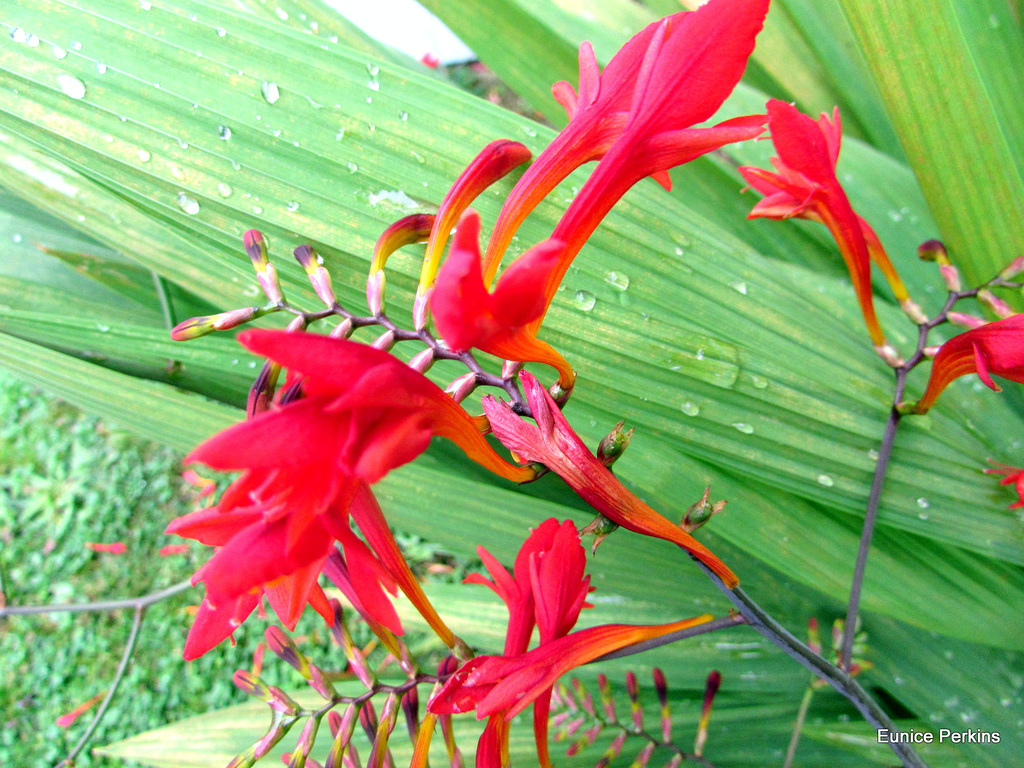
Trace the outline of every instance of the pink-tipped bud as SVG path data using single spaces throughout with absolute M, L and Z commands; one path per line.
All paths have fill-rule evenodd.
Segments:
M 503 379 L 508 380 L 514 379 L 518 373 L 522 370 L 524 363 L 520 361 L 505 360 L 502 366 L 501 375 Z
M 474 373 L 467 373 L 454 380 L 445 390 L 447 394 L 451 395 L 455 402 L 460 402 L 473 392 L 477 385 L 476 376 Z
M 307 681 L 312 676 L 309 663 L 305 656 L 301 653 L 291 637 L 282 629 L 276 626 L 269 626 L 265 632 L 265 639 L 270 650 L 300 673 Z
M 610 723 L 617 721 L 614 705 L 614 697 L 607 676 L 602 673 L 598 674 L 597 683 L 601 702 L 606 716 Z
M 619 421 L 611 432 L 601 440 L 597 450 L 597 458 L 607 467 L 611 467 L 622 454 L 628 446 L 634 433 L 634 429 L 624 430 L 624 421 Z
M 710 486 L 708 486 L 699 500 L 688 508 L 681 524 L 682 529 L 691 533 L 708 522 L 712 516 L 721 512 L 728 503 L 724 500 L 711 503 L 709 499 L 710 491 Z
M 948 320 L 953 324 L 970 329 L 975 329 L 987 324 L 987 321 L 979 317 L 965 313 L 950 311 L 947 315 Z
M 321 697 L 328 701 L 333 700 L 336 695 L 336 689 L 320 668 L 312 664 L 309 665 L 310 671 L 309 684 Z
M 336 297 L 333 290 L 329 273 L 324 267 L 322 258 L 310 245 L 302 245 L 295 249 L 293 253 L 296 259 L 304 269 L 318 297 L 329 308 L 334 307 L 336 303 Z
M 348 750 L 350 739 L 357 721 L 360 708 L 360 704 L 352 703 L 348 707 L 342 717 L 333 712 L 329 715 L 329 724 L 332 735 L 335 739 L 332 745 L 325 764 L 325 768 L 342 768 L 345 754 Z
M 668 693 L 667 682 L 663 671 L 658 668 L 653 668 L 652 673 L 653 681 L 658 698 L 660 707 L 660 719 L 662 738 L 664 742 L 668 743 L 671 739 L 671 730 L 672 726 L 671 717 L 668 700 Z
M 258 230 L 253 229 L 246 231 L 243 235 L 243 245 L 255 268 L 259 272 L 265 269 L 269 264 L 268 248 L 264 235 Z
M 288 764 L 288 768 L 303 768 L 309 764 L 308 756 L 313 747 L 318 729 L 320 720 L 316 717 L 310 717 L 307 720 L 297 741 L 295 749 L 291 754 Z
M 648 742 L 640 751 L 629 768 L 645 768 L 649 761 L 657 745 L 652 742 Z
M 903 365 L 905 361 L 896 349 L 891 345 L 887 343 L 886 344 L 875 346 L 874 348 L 876 352 L 886 364 L 893 368 L 897 368 Z
M 392 330 L 387 330 L 371 343 L 371 347 L 384 351 L 388 351 L 393 348 L 396 342 L 396 333 Z
M 273 265 L 268 263 L 263 271 L 257 273 L 257 279 L 262 289 L 271 303 L 278 304 L 282 304 L 284 300 L 283 294 L 276 269 Z
M 171 338 L 176 341 L 186 341 L 201 337 L 216 331 L 231 329 L 263 315 L 265 312 L 259 307 L 245 307 L 209 316 L 202 316 L 191 318 L 175 326 L 170 333 Z
M 434 351 L 430 347 L 416 354 L 409 362 L 410 367 L 420 373 L 426 373 L 432 366 L 435 360 Z
M 643 710 L 639 698 L 639 685 L 635 673 L 628 671 L 626 677 L 626 687 L 628 696 L 630 700 L 630 706 L 632 721 L 637 730 L 643 730 Z
M 189 547 L 185 544 L 172 544 L 170 545 L 166 545 L 158 551 L 159 556 L 165 557 L 183 554 L 189 551 Z
M 419 701 L 417 687 L 412 687 L 401 696 L 401 705 L 410 739 L 415 742 L 418 736 L 419 724 Z
M 999 277 L 1005 280 L 1011 280 L 1022 272 L 1024 272 L 1024 255 L 1020 255 L 1015 258 L 999 273 Z
M 694 747 L 694 755 L 702 756 L 708 733 L 708 725 L 714 699 L 721 685 L 721 674 L 716 670 L 709 673 L 706 683 L 705 694 Z
M 107 692 L 101 692 L 73 709 L 57 718 L 55 723 L 60 727 L 65 728 L 70 726 L 83 714 L 102 700 L 105 696 Z
M 268 701 L 273 698 L 270 687 L 257 676 L 246 670 L 237 670 L 234 674 L 232 679 L 235 685 L 241 690 L 248 695 Z
M 371 315 L 378 316 L 384 312 L 385 303 L 386 277 L 384 270 L 380 269 L 368 276 L 366 293 L 367 297 L 367 302 Z
M 920 325 L 926 324 L 929 320 L 920 305 L 908 298 L 900 302 L 900 306 L 905 315 L 914 323 Z
M 596 714 L 592 697 L 582 683 L 578 678 L 572 678 L 571 684 L 577 696 L 583 711 L 593 716 Z
M 287 715 L 296 715 L 300 708 L 299 704 L 293 700 L 290 696 L 277 686 L 269 686 L 270 697 L 268 703 L 272 709 Z
M 987 290 L 980 290 L 977 295 L 978 301 L 989 308 L 995 314 L 1002 319 L 1009 318 L 1017 313 L 1004 301 Z
M 923 348 L 922 352 L 926 358 L 932 359 L 936 356 L 941 348 L 941 345 L 931 345 Z
M 380 720 L 373 738 L 372 748 L 366 764 L 368 768 L 383 768 L 389 755 L 388 746 L 390 736 L 395 726 L 399 709 L 399 696 L 393 692 L 386 700 L 381 715 Z
M 940 274 L 947 289 L 952 292 L 956 292 L 961 290 L 962 284 L 959 271 L 953 264 L 939 264 Z
M 351 319 L 345 317 L 328 335 L 332 338 L 338 338 L 347 339 L 351 336 L 355 329 L 354 325 Z
M 918 258 L 924 261 L 935 262 L 941 265 L 950 263 L 947 251 L 943 243 L 935 238 L 921 243 L 918 247 Z
M 414 300 L 412 314 L 414 328 L 417 332 L 425 329 L 429 323 L 430 319 L 429 303 L 433 288 L 429 288 L 422 292 L 418 292 Z

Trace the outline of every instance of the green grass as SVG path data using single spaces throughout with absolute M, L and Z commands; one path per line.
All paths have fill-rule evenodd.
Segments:
M 103 600 L 142 595 L 185 579 L 208 557 L 209 549 L 195 544 L 185 555 L 162 557 L 157 552 L 165 544 L 182 542 L 163 533 L 168 521 L 195 508 L 194 490 L 180 478 L 181 457 L 166 447 L 140 439 L 26 385 L 0 369 L 0 544 L 0 588 L 10 606 Z M 56 718 L 106 689 L 114 675 L 132 624 L 132 610 L 92 613 L 58 613 L 0 618 L 0 766 L 53 766 L 66 756 L 90 723 L 95 707 L 66 729 L 55 725 Z M 183 662 L 180 651 L 192 619 L 186 609 L 200 600 L 201 590 L 191 590 L 148 608 L 133 659 L 109 712 L 90 743 L 99 746 L 201 712 L 240 703 L 247 698 L 230 681 L 235 669 L 250 667 L 256 647 L 274 616 L 262 621 L 253 616 L 236 634 L 237 646 L 223 644 L 195 662 Z M 416 536 L 396 535 L 418 574 L 437 581 L 458 581 L 473 565 Z M 303 651 L 324 667 L 344 667 L 344 659 L 318 617 L 308 611 L 295 631 Z M 289 667 L 268 653 L 263 674 L 268 683 L 292 688 L 302 684 Z M 122 555 L 95 553 L 84 547 L 89 542 L 123 541 L 129 549 Z M 120 762 L 86 753 L 79 758 L 79 767 L 124 765 Z M 438 643 L 418 637 L 408 639 L 414 651 L 430 654 Z M 361 646 L 372 638 L 364 625 L 352 622 L 351 631 Z M 253 722 L 254 741 L 266 723 Z
M 89 601 L 141 595 L 187 578 L 205 558 L 209 550 L 195 545 L 187 554 L 161 558 L 157 551 L 167 543 L 181 543 L 162 533 L 170 520 L 193 509 L 194 501 L 188 486 L 180 478 L 180 457 L 165 447 L 139 439 L 25 385 L 0 370 L 0 533 L 0 585 L 9 605 Z M 132 611 L 77 614 L 60 613 L 0 618 L 0 764 L 12 766 L 54 765 L 68 753 L 90 722 L 92 711 L 68 728 L 57 727 L 55 719 L 106 688 L 114 674 L 131 626 Z M 184 663 L 180 654 L 191 619 L 185 608 L 199 601 L 200 592 L 195 589 L 148 609 L 134 658 L 111 709 L 91 743 L 99 745 L 206 710 L 244 701 L 245 696 L 230 683 L 233 670 L 248 666 L 267 622 L 250 622 L 237 633 L 238 646 L 223 645 L 196 662 Z M 122 541 L 129 547 L 124 555 L 93 553 L 84 547 L 87 541 Z M 308 650 L 328 644 L 327 633 L 311 620 L 305 630 L 314 632 Z M 282 664 L 268 662 L 266 677 L 275 685 L 288 678 Z M 112 761 L 83 754 L 79 766 L 115 765 Z

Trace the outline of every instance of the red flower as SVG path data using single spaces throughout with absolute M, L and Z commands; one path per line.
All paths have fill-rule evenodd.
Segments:
M 563 387 L 569 388 L 574 378 L 573 370 L 558 352 L 525 329 L 527 325 L 541 316 L 545 309 L 544 291 L 548 274 L 556 267 L 562 246 L 555 240 L 546 240 L 527 251 L 503 272 L 492 293 L 488 293 L 483 281 L 478 240 L 480 227 L 479 215 L 470 210 L 461 219 L 448 257 L 441 270 L 430 301 L 430 305 L 438 332 L 452 350 L 460 352 L 475 348 L 506 359 L 525 360 L 548 363 L 558 369 Z
M 509 620 L 504 651 L 505 656 L 518 656 L 526 653 L 534 627 L 538 627 L 541 646 L 567 634 L 575 624 L 582 608 L 587 607 L 586 596 L 591 590 L 588 576 L 584 576 L 585 554 L 573 522 L 548 519 L 536 528 L 524 543 L 516 559 L 513 576 L 482 546 L 477 551 L 494 581 L 489 581 L 479 574 L 472 574 L 464 581 L 487 585 L 507 604 Z M 491 765 L 490 756 L 507 749 L 508 727 L 501 718 L 491 717 L 478 745 L 477 765 Z M 534 709 L 534 727 L 540 765 L 550 766 L 547 735 L 550 692 L 537 698 Z
M 569 113 L 570 123 L 524 174 L 504 204 L 485 255 L 483 269 L 485 283 L 493 279 L 501 259 L 519 225 L 536 205 L 575 169 L 592 160 L 601 160 L 551 235 L 566 244 L 557 268 L 549 274 L 544 298 L 547 307 L 573 258 L 617 200 L 640 179 L 650 175 L 667 187 L 671 186 L 666 171 L 730 142 L 753 138 L 763 131 L 764 116 L 748 116 L 730 120 L 710 128 L 694 129 L 689 127 L 710 118 L 739 82 L 768 8 L 769 0 L 712 0 L 695 12 L 681 12 L 650 25 L 625 44 L 600 75 L 592 48 L 586 43 L 580 48 L 580 85 L 578 94 L 566 83 L 556 84 L 553 92 Z
M 1013 484 L 1019 498 L 1019 501 L 1010 505 L 1009 509 L 1024 507 L 1024 469 L 1012 467 L 994 462 L 995 467 L 983 470 L 985 473 L 1003 475 L 1003 478 L 999 481 L 1001 485 L 1008 485 Z
M 710 614 L 697 617 L 668 624 L 648 626 L 622 625 L 602 625 L 572 633 L 517 657 L 489 656 L 476 657 L 465 664 L 449 679 L 428 705 L 431 712 L 443 714 L 476 711 L 478 719 L 502 712 L 506 721 L 514 717 L 551 687 L 563 674 L 604 654 L 709 621 Z
M 350 557 L 365 557 L 362 544 L 349 530 L 350 511 L 390 580 L 402 588 L 439 635 L 451 645 L 455 638 L 430 606 L 398 550 L 368 486 L 394 468 L 412 460 L 426 448 L 432 435 L 448 436 L 484 467 L 515 481 L 527 480 L 533 473 L 505 463 L 486 442 L 472 418 L 432 383 L 383 351 L 352 342 L 318 335 L 252 330 L 238 336 L 245 346 L 304 377 L 305 397 L 221 432 L 194 450 L 187 460 L 202 462 L 217 470 L 244 470 L 216 504 L 173 521 L 167 530 L 220 548 L 193 577 L 193 583 L 205 582 L 207 594 L 186 645 L 186 658 L 195 658 L 230 635 L 265 594 L 281 620 L 292 629 L 307 601 L 329 622 L 334 616 L 316 579 L 337 539 Z M 355 574 L 365 597 L 381 587 L 380 569 L 368 568 Z M 380 609 L 379 621 L 393 631 L 402 631 L 396 615 Z
M 985 385 L 996 391 L 1002 391 L 992 378 L 992 374 L 1014 381 L 1024 383 L 1024 314 L 1018 314 L 964 332 L 944 343 L 934 359 L 928 384 L 924 395 L 913 408 L 915 413 L 925 413 L 935 402 L 941 393 L 952 380 L 975 372 Z
M 824 113 L 817 121 L 799 112 L 793 105 L 772 99 L 767 104 L 769 127 L 778 156 L 771 159 L 778 173 L 752 167 L 740 167 L 739 171 L 750 185 L 766 197 L 755 205 L 748 218 L 764 217 L 778 219 L 796 217 L 824 223 L 836 241 L 848 269 L 873 343 L 880 348 L 887 344 L 876 316 L 872 297 L 870 263 L 874 259 L 886 277 L 898 301 L 911 312 L 909 296 L 874 231 L 853 209 L 836 175 L 836 165 L 840 149 L 841 131 L 838 109 L 834 110 L 831 122 Z
M 567 421 L 548 393 L 532 375 L 525 371 L 520 374 L 528 403 L 537 424 L 530 424 L 514 413 L 510 405 L 490 396 L 482 398 L 483 407 L 495 434 L 504 445 L 524 460 L 540 462 L 559 475 L 591 506 L 608 518 L 629 530 L 674 542 L 711 569 L 731 588 L 738 584 L 738 578 L 726 565 L 691 535 L 645 504 L 628 490 L 586 447 Z

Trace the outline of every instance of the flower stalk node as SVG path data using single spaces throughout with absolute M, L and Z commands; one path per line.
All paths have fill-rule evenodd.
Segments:
M 691 533 L 706 524 L 712 516 L 721 512 L 727 504 L 726 499 L 710 503 L 710 486 L 707 486 L 700 500 L 689 507 L 681 523 L 681 528 L 685 531 Z

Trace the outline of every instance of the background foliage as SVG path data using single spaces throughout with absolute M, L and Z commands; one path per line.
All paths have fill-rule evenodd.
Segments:
M 315 306 L 309 284 L 283 258 L 296 244 L 310 242 L 324 255 L 342 303 L 359 308 L 371 246 L 384 226 L 405 213 L 433 210 L 460 169 L 488 141 L 505 135 L 540 151 L 563 120 L 547 92 L 552 81 L 575 78 L 575 46 L 590 38 L 601 60 L 657 14 L 676 11 L 675 2 L 512 0 L 427 2 L 538 114 L 538 121 L 503 111 L 367 40 L 314 1 L 36 0 L 5 12 L 0 58 L 0 156 L 4 233 L 0 264 L 0 365 L 73 402 L 183 451 L 240 416 L 239 406 L 257 363 L 225 336 L 171 344 L 159 297 L 165 293 L 176 318 L 258 302 L 258 290 L 239 242 L 245 228 L 267 232 L 289 297 Z M 754 198 L 740 195 L 736 164 L 764 162 L 771 149 L 764 143 L 730 148 L 674 172 L 673 194 L 644 181 L 618 207 L 571 268 L 542 333 L 578 367 L 581 379 L 566 415 L 592 445 L 621 417 L 638 431 L 617 471 L 647 502 L 678 517 L 709 482 L 730 507 L 701 537 L 739 573 L 748 591 L 799 634 L 811 615 L 826 622 L 842 612 L 889 389 L 889 376 L 871 352 L 835 247 L 813 228 L 743 220 Z M 839 171 L 859 211 L 874 225 L 917 299 L 933 312 L 942 302 L 936 275 L 913 259 L 918 242 L 941 235 L 966 274 L 983 279 L 1019 252 L 1023 220 L 1020 161 L 1020 19 L 1007 1 L 902 0 L 884 15 L 862 0 L 776 0 L 745 83 L 723 109 L 725 116 L 760 111 L 768 93 L 815 112 L 839 103 L 848 132 Z M 1024 601 L 1024 527 L 1006 493 L 980 472 L 988 458 L 1020 464 L 1021 399 L 1018 387 L 997 398 L 962 380 L 928 416 L 911 421 L 899 436 L 868 572 L 864 622 L 876 666 L 866 679 L 897 715 L 927 726 L 1000 731 L 1000 746 L 949 746 L 929 758 L 934 765 L 1005 765 L 1024 743 L 1020 616 Z M 382 503 L 394 525 L 467 554 L 481 542 L 506 561 L 528 526 L 550 515 L 588 521 L 582 506 L 552 478 L 518 489 L 495 482 L 441 444 L 381 484 Z M 692 715 L 708 669 L 721 670 L 730 714 L 712 734 L 708 755 L 722 765 L 764 765 L 764 755 L 781 755 L 806 681 L 803 672 L 742 628 L 657 652 L 682 718 Z M 593 622 L 725 611 L 724 600 L 669 547 L 619 533 L 591 562 L 600 601 Z M 818 694 L 800 759 L 808 765 L 889 760 L 833 694 Z M 470 641 L 493 650 L 500 616 L 444 589 L 437 596 Z M 421 256 L 413 248 L 389 262 L 389 304 L 401 322 Z M 522 227 L 517 249 L 545 238 L 580 178 L 572 178 Z M 110 752 L 157 764 L 173 739 L 111 746 Z M 187 727 L 199 753 L 230 753 L 227 730 Z M 893 341 L 908 344 L 911 328 L 891 306 L 880 313 Z M 508 182 L 485 194 L 476 205 L 487 222 L 495 216 Z

